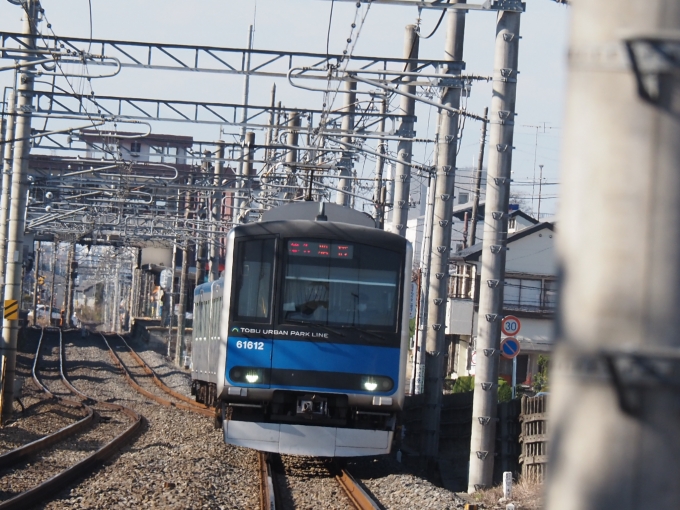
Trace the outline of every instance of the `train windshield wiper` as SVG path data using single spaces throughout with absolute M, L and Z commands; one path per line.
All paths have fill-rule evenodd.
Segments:
M 365 335 L 374 337 L 384 342 L 389 342 L 389 339 L 381 335 L 361 328 L 356 326 L 350 325 L 344 325 L 339 328 L 346 329 L 350 329 L 357 332 L 361 335 Z
M 289 323 L 300 324 L 302 325 L 315 327 L 319 329 L 324 330 L 333 334 L 342 337 L 346 337 L 343 333 L 327 326 L 312 321 L 308 321 L 301 319 L 294 319 L 286 318 L 285 321 Z

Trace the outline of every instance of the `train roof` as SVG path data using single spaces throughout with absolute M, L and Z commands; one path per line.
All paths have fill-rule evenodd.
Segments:
M 213 289 L 211 288 L 213 284 L 218 284 L 223 285 L 224 279 L 225 278 L 221 277 L 220 278 L 212 282 L 206 282 L 196 286 L 194 289 L 194 295 L 198 295 L 202 292 L 201 291 L 205 292 L 209 292 Z
M 281 221 L 269 221 L 246 224 L 234 227 L 233 232 L 236 237 L 268 235 L 277 235 L 285 237 L 315 238 L 346 241 L 379 246 L 394 251 L 404 252 L 408 241 L 404 238 L 398 235 L 378 229 L 337 222 L 301 220 L 283 220 Z

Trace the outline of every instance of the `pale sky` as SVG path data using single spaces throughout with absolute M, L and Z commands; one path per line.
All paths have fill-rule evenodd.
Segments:
M 197 2 L 170 0 L 92 0 L 93 38 L 220 46 L 241 48 L 247 45 L 248 25 L 255 24 L 254 48 L 277 49 L 325 53 L 331 1 L 325 0 L 204 0 Z M 532 181 L 540 163 L 544 165 L 543 212 L 555 212 L 559 178 L 560 141 L 565 93 L 567 37 L 569 9 L 548 0 L 528 0 L 526 13 L 522 16 L 517 111 L 513 164 L 514 191 L 531 198 Z M 197 73 L 125 69 L 115 78 L 92 80 L 95 94 L 204 101 L 241 102 L 243 77 Z M 418 8 L 386 5 L 371 5 L 356 43 L 355 54 L 402 57 L 404 26 L 417 22 Z M 471 12 L 467 17 L 464 59 L 468 73 L 492 75 L 496 15 L 491 12 Z M 90 32 L 88 0 L 43 0 L 42 4 L 54 32 L 59 36 L 88 37 Z M 357 8 L 353 2 L 335 1 L 329 47 L 331 53 L 340 53 L 345 46 Z M 292 88 L 285 80 L 277 80 L 278 98 L 287 106 L 321 108 L 322 94 Z M 154 125 L 154 133 L 184 134 L 202 140 L 216 140 L 219 135 L 217 127 L 175 123 Z M 478 122 L 466 121 L 457 167 L 471 167 L 477 155 L 480 126 Z M 0 1 L 0 30 L 10 32 L 21 32 L 21 7 Z M 417 136 L 432 138 L 436 124 L 436 109 L 420 103 L 415 111 L 418 117 Z M 431 39 L 421 40 L 420 58 L 442 58 L 446 26 L 445 22 Z M 269 105 L 272 78 L 252 77 L 250 103 Z M 480 114 L 490 101 L 490 84 L 476 82 L 467 106 L 470 111 Z M 429 34 L 441 12 L 424 10 L 421 15 L 421 34 Z M 414 151 L 414 159 L 431 163 L 432 145 L 418 144 Z M 0 73 L 0 84 L 11 85 L 12 72 Z M 71 79 L 75 90 L 88 90 L 88 85 L 78 79 Z M 536 145 L 536 127 L 545 123 L 549 130 L 540 129 Z M 368 163 L 364 172 L 369 176 L 374 164 Z M 257 142 L 264 142 L 264 133 L 257 132 Z M 364 15 L 367 8 L 363 3 L 359 14 Z M 48 34 L 44 21 L 40 28 Z M 227 133 L 222 139 L 233 140 Z

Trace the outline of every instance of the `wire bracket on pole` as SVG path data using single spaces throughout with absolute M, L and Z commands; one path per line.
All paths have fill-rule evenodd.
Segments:
M 490 348 L 492 349 L 483 349 L 483 352 L 486 357 L 490 357 L 494 355 L 497 351 L 498 352 L 496 349 Z
M 445 273 L 435 273 L 435 277 L 439 280 L 443 279 L 446 275 Z
M 440 196 L 441 200 L 442 200 L 446 202 L 447 201 L 451 198 L 451 195 L 449 194 L 443 194 Z
M 507 178 L 503 177 L 494 177 L 494 183 L 498 186 L 508 184 L 512 181 L 511 180 Z
M 441 328 L 441 324 L 433 324 L 432 327 L 435 331 L 439 331 Z
M 448 226 L 449 222 L 448 220 L 440 220 L 439 223 L 440 227 L 445 228 Z
M 499 316 L 498 314 L 486 314 L 485 319 L 486 317 L 487 322 L 493 322 L 497 320 L 498 320 Z
M 485 460 L 488 454 L 488 451 L 476 451 L 476 453 L 477 457 L 481 460 Z
M 451 165 L 443 165 L 442 168 L 442 170 L 446 176 L 448 176 L 452 168 Z
M 491 389 L 493 385 L 493 383 L 489 382 L 483 382 L 485 383 L 481 383 L 481 386 L 484 391 L 487 391 Z
M 478 420 L 480 424 L 484 426 L 488 424 L 490 421 L 490 417 L 478 417 Z
M 492 218 L 495 220 L 500 220 L 504 218 L 505 213 L 500 211 L 496 211 L 492 212 Z
M 437 299 L 433 299 L 433 301 L 436 306 L 439 306 L 445 301 L 441 298 L 435 298 Z
M 445 247 L 447 246 L 437 246 L 436 248 L 437 252 L 441 254 L 445 252 L 447 248 Z
M 487 281 L 487 285 L 491 288 L 497 288 L 500 282 L 500 280 L 490 279 L 488 280 Z
M 491 245 L 490 248 L 491 253 L 496 254 L 500 253 L 504 248 L 502 245 Z
M 500 76 L 494 76 L 494 80 L 496 81 L 500 81 L 510 83 L 516 83 L 518 79 L 512 77 L 514 70 L 511 68 L 504 68 L 500 70 Z
M 500 152 L 505 152 L 509 148 L 509 144 L 497 144 L 496 147 L 497 151 Z

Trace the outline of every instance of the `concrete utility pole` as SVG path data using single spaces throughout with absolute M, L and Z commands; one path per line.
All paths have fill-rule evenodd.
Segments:
M 247 132 L 245 135 L 243 145 L 244 150 L 243 157 L 243 178 L 241 186 L 248 190 L 249 194 L 252 189 L 252 180 L 254 173 L 253 164 L 255 137 L 255 132 Z M 247 208 L 247 202 L 244 195 L 241 216 L 239 223 L 247 223 L 248 217 Z
M 33 292 L 32 308 L 33 314 L 32 325 L 35 326 L 37 318 L 37 308 L 39 292 L 40 263 L 41 253 L 41 241 L 37 241 L 35 249 L 34 285 Z
M 180 284 L 178 306 L 178 321 L 175 354 L 175 365 L 182 365 L 182 353 L 185 348 L 184 336 L 185 332 L 187 287 L 188 281 L 188 268 L 189 270 L 188 257 L 189 251 L 187 245 L 187 241 L 184 239 L 182 246 L 182 261 L 180 277 Z
M 351 187 L 349 178 L 351 177 L 353 164 L 353 151 L 347 146 L 353 143 L 353 138 L 349 133 L 354 130 L 354 113 L 356 109 L 356 95 L 357 81 L 349 80 L 345 82 L 345 89 L 344 104 L 342 112 L 347 114 L 343 116 L 341 127 L 343 134 L 341 139 L 344 150 L 342 153 L 340 164 L 340 178 L 338 182 L 338 189 L 345 191 L 349 191 Z M 351 195 L 338 191 L 336 195 L 336 204 L 348 207 Z
M 412 140 L 405 139 L 399 141 L 397 148 L 397 158 L 401 161 L 395 165 L 394 180 L 394 195 L 392 215 L 392 231 L 402 236 L 406 235 L 409 208 L 410 178 L 411 168 L 409 164 L 412 158 Z M 397 132 L 399 136 L 409 138 L 414 137 L 415 99 L 401 95 L 400 106 L 398 114 L 407 116 L 407 118 L 401 121 Z M 416 25 L 408 25 L 405 30 L 404 59 L 417 59 L 419 52 L 419 39 Z M 414 77 L 404 77 L 402 81 L 406 84 L 400 86 L 401 90 L 410 94 L 416 94 L 416 87 L 408 85 L 408 82 L 413 81 Z M 404 72 L 416 72 L 416 63 L 409 63 L 404 67 Z
M 493 88 L 491 106 L 489 142 L 490 150 L 487 175 L 481 280 L 480 291 L 478 330 L 476 345 L 477 361 L 474 392 L 472 434 L 468 486 L 468 491 L 472 492 L 491 485 L 494 464 L 501 323 L 502 319 L 509 197 L 513 142 L 518 61 L 520 12 L 500 11 L 497 20 Z
M 680 452 L 678 384 L 680 354 L 680 161 L 680 118 L 676 92 L 680 89 L 678 62 L 673 57 L 680 25 L 680 3 L 675 0 L 622 1 L 593 0 L 573 2 L 569 86 L 567 99 L 557 251 L 562 265 L 556 351 L 551 366 L 550 438 L 546 510 L 680 509 Z M 643 243 L 627 243 L 625 237 L 631 231 Z M 623 39 L 627 35 L 635 61 L 631 60 Z
M 297 169 L 296 165 L 297 161 L 297 149 L 289 148 L 286 153 L 285 162 L 288 174 L 287 184 L 295 190 L 293 191 L 286 191 L 284 194 L 284 198 L 290 200 L 294 198 L 297 190 L 297 181 L 295 176 Z M 299 142 L 299 130 L 301 123 L 300 115 L 297 111 L 293 110 L 289 112 L 288 121 L 288 133 L 286 141 L 287 146 L 297 147 Z
M 469 239 L 469 246 L 476 244 L 477 234 L 477 221 L 480 198 L 481 184 L 483 169 L 484 153 L 485 149 L 487 128 L 488 121 L 483 121 L 480 140 L 480 146 L 477 163 L 474 176 L 474 190 L 472 210 L 472 220 Z M 485 108 L 483 118 L 488 119 L 488 108 Z
M 206 276 L 206 266 L 209 259 L 209 250 L 207 244 L 204 240 L 200 240 L 196 242 L 195 283 L 196 286 L 203 284 Z M 209 203 L 208 204 L 209 195 L 205 192 L 197 191 L 197 199 L 196 210 L 205 210 L 205 218 L 209 220 L 210 216 Z M 207 150 L 204 153 L 204 160 L 201 169 L 201 173 L 208 173 L 211 169 L 211 165 L 210 161 L 212 157 L 212 153 Z M 198 212 L 194 217 L 199 218 Z
M 5 280 L 4 299 L 20 301 L 20 289 L 22 270 L 23 242 L 27 193 L 26 172 L 27 174 L 30 149 L 31 117 L 31 108 L 33 96 L 34 79 L 31 73 L 21 72 L 18 89 L 18 106 L 16 110 L 16 120 L 11 183 L 10 208 L 8 220 L 8 234 L 7 257 L 5 271 Z M 7 404 L 2 409 L 3 422 L 12 416 L 12 407 L 16 360 L 16 352 L 18 332 L 18 321 L 4 319 L 3 324 L 2 341 L 0 345 L 0 358 L 4 357 L 6 361 L 5 370 L 2 376 L 2 402 Z M 35 35 L 37 31 L 37 10 L 40 3 L 36 0 L 28 0 L 21 4 L 25 11 L 23 15 L 23 34 L 27 36 L 22 39 L 22 43 L 26 49 L 33 49 L 35 45 Z M 28 64 L 33 57 L 28 53 L 21 64 Z M 33 67 L 25 67 L 25 71 L 32 71 Z
M 272 86 L 271 93 L 270 112 L 269 119 L 269 126 L 266 131 L 265 144 L 266 147 L 265 152 L 265 161 L 267 165 L 273 155 L 274 150 L 270 147 L 274 142 L 274 127 L 276 120 L 276 85 L 275 82 Z
M 120 332 L 120 303 L 121 299 L 120 266 L 120 256 L 114 252 L 115 257 L 114 266 L 114 276 L 112 284 L 114 287 L 114 295 L 112 305 L 112 331 L 116 333 Z
M 428 284 L 432 257 L 432 237 L 437 175 L 430 175 L 428 179 L 428 191 L 426 203 L 426 215 L 423 227 L 423 237 L 420 255 L 420 266 L 419 313 L 416 337 L 416 353 L 414 394 L 422 394 L 425 390 L 425 376 L 426 338 L 427 334 L 429 294 L 430 288 Z
M 53 255 L 52 264 L 52 272 L 50 294 L 50 299 L 48 307 L 47 315 L 48 319 L 48 325 L 50 325 L 52 317 L 51 315 L 52 311 L 56 304 L 55 293 L 55 287 L 56 269 L 58 261 L 58 253 L 60 245 L 59 241 L 53 241 L 52 246 L 52 257 Z
M 383 178 L 384 165 L 385 161 L 383 157 L 376 156 L 376 187 L 374 197 L 376 227 L 380 229 L 384 229 L 385 205 L 385 196 Z M 380 102 L 380 112 L 383 117 L 380 118 L 377 131 L 384 132 L 385 128 L 385 120 L 384 116 L 387 110 L 387 99 L 383 96 Z M 387 141 L 381 141 L 378 145 L 377 150 L 380 154 L 387 154 Z
M 67 267 L 66 280 L 65 307 L 64 305 L 66 327 L 71 327 L 72 325 L 71 318 L 74 312 L 73 309 L 73 297 L 75 282 L 75 277 L 74 276 L 77 265 L 76 260 L 76 243 L 74 242 L 70 244 Z M 37 274 L 37 268 L 36 270 L 36 276 Z
M 13 89 L 9 91 L 8 98 L 8 113 L 4 138 L 6 142 L 4 145 L 4 155 L 2 181 L 2 189 L 0 195 L 0 268 L 5 268 L 6 263 L 7 243 L 7 232 L 9 213 L 9 204 L 11 189 L 12 161 L 15 133 L 15 110 L 16 97 Z M 4 285 L 6 278 L 4 274 L 0 283 L 0 289 L 3 290 L 2 295 L 4 295 Z
M 211 199 L 211 207 L 210 212 L 211 218 L 211 234 L 209 256 L 209 281 L 214 281 L 219 279 L 219 264 L 221 241 L 221 229 L 219 225 L 221 218 L 221 212 L 223 193 L 222 191 L 213 191 Z M 220 187 L 222 176 L 224 173 L 224 162 L 225 146 L 224 141 L 221 140 L 216 142 L 216 159 L 214 167 L 214 173 L 213 186 Z M 173 255 L 177 249 L 173 247 Z M 174 265 L 173 267 L 173 282 L 174 280 Z
M 431 260 L 428 277 L 429 294 L 428 299 L 427 316 L 425 368 L 424 389 L 426 401 L 423 419 L 423 451 L 429 462 L 434 463 L 438 455 L 441 407 L 446 349 L 445 342 L 449 263 L 451 240 L 451 223 L 454 195 L 459 115 L 441 109 L 439 116 L 439 125 L 437 139 L 436 187 L 434 212 L 432 224 L 432 239 Z M 447 34 L 444 60 L 451 62 L 462 62 L 466 11 L 452 9 L 447 12 Z M 442 104 L 458 110 L 460 106 L 461 87 L 448 87 L 443 90 Z M 460 75 L 460 66 L 451 66 L 445 71 L 452 76 Z M 453 3 L 465 3 L 467 0 L 458 0 Z
M 249 88 L 251 61 L 251 52 L 249 51 L 244 53 L 242 64 L 242 70 L 245 74 L 244 76 L 243 99 L 243 104 L 241 120 L 242 125 L 241 128 L 241 141 L 244 140 L 247 128 L 245 124 L 247 123 L 248 119 Z M 248 46 L 248 50 L 252 50 L 253 36 L 254 31 L 252 25 L 249 26 Z M 243 157 L 239 164 L 239 175 L 243 175 Z M 241 154 L 243 155 L 243 148 Z

